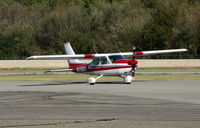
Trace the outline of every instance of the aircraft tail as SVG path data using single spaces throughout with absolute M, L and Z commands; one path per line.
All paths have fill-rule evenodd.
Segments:
M 68 59 L 68 62 L 70 67 L 68 68 L 71 68 L 76 67 L 81 65 L 85 65 L 86 63 L 80 60 L 76 59 Z M 72 45 L 68 42 L 69 43 L 64 43 L 65 54 L 66 53 L 68 55 L 75 55 L 75 53 L 71 46 Z

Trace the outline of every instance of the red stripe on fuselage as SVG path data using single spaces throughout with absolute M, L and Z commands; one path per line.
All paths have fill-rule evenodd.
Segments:
M 77 67 L 89 65 L 85 63 L 80 63 L 78 64 L 69 64 L 69 68 L 72 69 L 76 68 Z
M 131 66 L 118 66 L 114 67 L 101 67 L 89 69 L 88 68 L 86 72 L 100 71 L 107 70 L 119 69 L 126 68 L 131 68 Z

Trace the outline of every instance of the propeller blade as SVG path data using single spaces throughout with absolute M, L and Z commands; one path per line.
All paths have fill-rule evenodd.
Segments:
M 133 46 L 133 53 L 132 60 L 135 61 L 135 57 L 136 53 L 135 55 L 136 51 L 136 46 Z M 136 66 L 134 65 L 136 64 L 132 65 L 132 70 L 131 71 L 132 73 L 132 77 L 136 76 L 135 75 L 135 68 Z

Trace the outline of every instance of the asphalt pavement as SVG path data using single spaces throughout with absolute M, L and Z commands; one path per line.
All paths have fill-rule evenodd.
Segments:
M 186 80 L 167 81 L 163 80 L 159 81 L 149 81 L 135 81 L 130 85 L 124 84 L 120 81 L 99 82 L 95 85 L 89 85 L 82 81 L 78 82 L 58 81 L 0 81 L 0 127 L 70 127 L 74 128 L 97 127 L 130 128 L 128 127 L 145 128 L 145 127 L 152 128 L 172 128 L 176 127 L 181 128 L 200 127 L 200 81 Z

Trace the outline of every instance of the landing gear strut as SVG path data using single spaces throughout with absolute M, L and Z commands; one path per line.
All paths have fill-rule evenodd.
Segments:
M 95 84 L 97 79 L 101 78 L 103 75 L 100 75 L 100 76 L 96 78 L 92 77 L 88 78 L 87 81 L 90 85 L 94 85 Z

